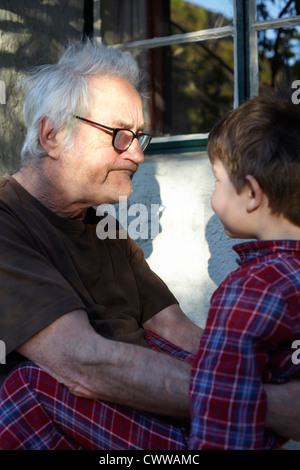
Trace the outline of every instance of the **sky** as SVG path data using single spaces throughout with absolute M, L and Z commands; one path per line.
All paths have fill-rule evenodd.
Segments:
M 233 11 L 234 9 L 233 4 L 233 0 L 189 0 L 190 2 L 203 7 L 208 8 L 213 11 L 217 13 L 221 13 L 229 18 L 233 18 Z M 268 0 L 267 0 L 263 3 L 269 3 L 268 8 L 268 9 L 273 11 L 274 15 L 274 18 L 276 18 L 278 14 L 278 9 L 272 2 L 268 2 Z
M 234 9 L 233 4 L 233 0 L 188 0 L 190 2 L 205 8 L 209 8 L 210 10 L 223 15 L 229 18 L 233 18 L 233 13 Z M 273 18 L 278 18 L 279 13 L 282 7 L 282 2 L 276 2 L 275 4 L 269 0 L 264 0 L 263 3 L 267 4 L 268 10 Z M 295 46 L 294 51 L 298 61 L 299 59 L 299 40 L 295 40 Z M 270 30 L 271 31 L 267 33 L 272 37 L 274 31 Z M 300 28 L 297 27 L 298 33 Z M 294 59 L 291 59 L 292 64 Z
M 208 10 L 214 11 L 217 13 L 221 13 L 225 16 L 229 18 L 233 17 L 233 0 L 189 0 L 190 2 L 203 7 L 208 8 L 210 9 Z

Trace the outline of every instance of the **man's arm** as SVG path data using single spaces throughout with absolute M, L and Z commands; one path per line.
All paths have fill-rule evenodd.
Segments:
M 31 338 L 18 349 L 20 353 L 37 364 L 60 382 L 66 385 L 73 394 L 89 398 L 105 400 L 150 412 L 172 416 L 185 419 L 189 419 L 189 387 L 190 365 L 165 354 L 137 346 L 108 340 L 97 334 L 90 324 L 84 310 L 76 310 L 64 315 Z
M 182 311 L 177 303 L 166 308 L 144 323 L 143 326 L 146 330 L 149 330 L 173 343 L 179 347 L 191 353 L 196 354 L 198 350 L 200 340 L 203 330 L 189 319 Z
M 85 397 L 106 400 L 159 414 L 189 419 L 190 413 L 189 395 L 190 367 L 187 363 L 177 360 L 170 356 L 133 345 L 106 340 L 93 330 L 84 311 L 77 310 L 63 316 L 22 345 L 18 350 L 22 354 L 39 365 L 59 381 L 67 386 L 73 394 Z M 292 439 L 300 440 L 300 406 L 298 402 L 300 383 L 296 381 L 281 385 L 266 385 L 265 389 L 268 397 L 268 409 L 267 426 Z

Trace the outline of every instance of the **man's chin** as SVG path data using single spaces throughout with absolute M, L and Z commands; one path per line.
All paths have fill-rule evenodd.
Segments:
M 108 196 L 104 199 L 102 198 L 101 202 L 97 203 L 100 204 L 110 204 L 114 205 L 128 200 L 132 193 L 132 189 L 129 191 L 116 192 L 116 194 L 114 194 L 106 195 Z

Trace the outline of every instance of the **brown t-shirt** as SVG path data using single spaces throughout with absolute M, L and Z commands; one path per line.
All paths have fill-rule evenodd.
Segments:
M 0 179 L 0 339 L 5 342 L 7 355 L 36 333 L 64 314 L 74 309 L 84 309 L 96 331 L 107 338 L 147 346 L 143 336 L 142 326 L 144 322 L 166 307 L 177 302 L 165 284 L 149 267 L 144 258 L 142 250 L 129 236 L 125 239 L 112 239 L 100 240 L 96 234 L 97 219 L 93 208 L 89 209 L 84 221 L 62 218 L 48 209 L 26 191 L 13 177 L 7 175 Z

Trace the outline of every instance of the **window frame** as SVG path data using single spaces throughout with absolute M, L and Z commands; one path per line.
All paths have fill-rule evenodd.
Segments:
M 244 67 L 244 77 L 242 72 L 239 73 L 237 96 L 237 105 L 242 104 L 245 100 L 259 94 L 259 74 L 258 51 L 258 45 L 257 32 L 263 30 L 285 28 L 291 28 L 300 25 L 300 15 L 291 16 L 268 20 L 257 20 L 257 5 L 256 0 L 245 0 L 241 2 L 234 0 L 237 6 L 236 16 L 237 28 L 237 35 L 240 35 L 241 41 L 237 48 L 236 56 L 235 58 L 239 65 Z
M 246 100 L 259 93 L 259 72 L 257 38 L 258 31 L 272 29 L 300 26 L 300 16 L 285 17 L 271 20 L 257 21 L 257 0 L 233 0 L 234 12 L 232 25 L 161 37 L 151 38 L 114 45 L 128 51 L 135 49 L 147 49 L 178 44 L 188 44 L 208 40 L 232 37 L 234 46 L 234 98 L 233 107 L 236 108 Z M 206 150 L 207 134 L 188 134 L 186 135 L 177 135 L 170 137 L 153 137 L 146 154 L 158 153 Z M 94 37 L 101 41 L 101 35 L 100 0 L 94 0 Z

